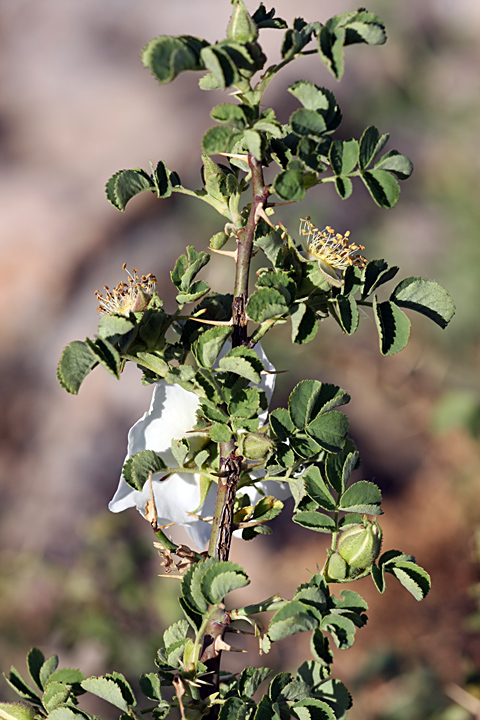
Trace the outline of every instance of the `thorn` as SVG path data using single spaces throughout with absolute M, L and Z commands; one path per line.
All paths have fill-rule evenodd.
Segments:
M 210 249 L 211 251 L 215 253 L 229 257 L 230 257 L 235 260 L 236 263 L 238 255 L 238 250 L 233 251 L 229 251 L 211 248 Z
M 255 220 L 257 221 L 258 217 L 262 218 L 268 225 L 274 229 L 276 229 L 275 225 L 273 225 L 269 218 L 264 209 L 261 205 L 258 205 L 256 211 L 256 216 Z
M 198 322 L 201 323 L 218 326 L 233 326 L 233 318 L 232 318 L 228 321 L 215 321 L 199 318 L 193 317 L 193 315 L 190 319 Z
M 232 158 L 240 160 L 247 161 L 248 157 L 248 154 L 237 154 L 222 152 L 218 153 L 218 154 L 223 156 Z

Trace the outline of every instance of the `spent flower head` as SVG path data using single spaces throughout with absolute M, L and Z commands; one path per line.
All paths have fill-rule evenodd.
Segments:
M 156 289 L 157 283 L 156 277 L 152 274 L 139 276 L 135 267 L 132 274 L 128 269 L 125 262 L 122 267 L 127 273 L 127 282 L 121 281 L 115 288 L 111 289 L 104 285 L 105 297 L 97 290 L 95 294 L 99 303 L 97 310 L 103 314 L 115 314 L 128 315 L 132 312 L 143 312 L 147 307 Z
M 359 268 L 364 268 L 368 261 L 358 252 L 365 249 L 363 245 L 350 242 L 350 231 L 346 231 L 344 235 L 335 232 L 329 225 L 322 230 L 317 229 L 308 216 L 300 221 L 300 235 L 306 236 L 306 242 L 307 252 L 318 260 L 319 267 L 330 279 L 333 274 L 342 273 L 350 266 L 355 266 Z

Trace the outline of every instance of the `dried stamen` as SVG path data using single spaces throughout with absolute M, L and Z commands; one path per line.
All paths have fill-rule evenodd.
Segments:
M 145 310 L 149 303 L 156 289 L 157 281 L 153 274 L 138 276 L 136 267 L 131 274 L 127 269 L 126 262 L 121 268 L 127 272 L 127 282 L 121 281 L 115 288 L 111 289 L 107 286 L 104 286 L 105 295 L 100 294 L 99 291 L 94 291 L 99 303 L 97 310 L 103 314 L 117 314 L 128 315 L 132 312 L 141 312 Z

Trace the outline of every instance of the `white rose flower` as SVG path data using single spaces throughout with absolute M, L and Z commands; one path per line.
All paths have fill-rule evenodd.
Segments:
M 140 451 L 152 450 L 160 456 L 169 468 L 177 465 L 171 450 L 171 440 L 183 438 L 195 426 L 199 397 L 175 384 L 169 384 L 162 380 L 155 385 L 150 408 L 129 431 L 126 461 Z M 194 544 L 202 549 L 210 539 L 211 525 L 194 517 L 188 513 L 194 512 L 205 517 L 213 516 L 217 490 L 216 484 L 212 484 L 200 509 L 200 474 L 176 473 L 163 480 L 164 472 L 153 476 L 152 483 L 159 525 L 174 523 L 185 527 Z M 136 507 L 141 514 L 145 515 L 145 505 L 150 496 L 149 486 L 147 482 L 142 491 L 136 490 L 127 484 L 122 475 L 116 492 L 109 505 L 111 512 L 120 512 L 130 507 Z M 263 494 L 272 495 L 279 499 L 284 499 L 290 495 L 288 484 L 271 481 L 264 482 L 258 481 L 255 486 L 242 488 L 242 492 L 248 495 L 252 504 L 258 501 Z M 273 393 L 275 382 L 275 374 L 262 375 L 261 389 L 265 391 L 269 404 Z M 261 347 L 257 346 L 256 351 L 266 370 L 271 372 L 275 369 L 266 356 Z M 261 421 L 266 422 L 266 412 L 260 416 Z

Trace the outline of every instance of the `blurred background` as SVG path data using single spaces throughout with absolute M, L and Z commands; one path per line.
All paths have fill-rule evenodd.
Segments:
M 163 628 L 176 618 L 176 580 L 159 580 L 160 566 L 150 529 L 135 511 L 110 515 L 106 507 L 117 486 L 129 428 L 148 407 L 152 389 L 140 386 L 140 371 L 128 366 L 120 382 L 98 369 L 88 377 L 76 398 L 59 389 L 54 372 L 64 344 L 95 334 L 97 322 L 95 290 L 123 280 L 122 263 L 158 277 L 160 294 L 173 306 L 169 269 L 188 243 L 203 249 L 223 220 L 200 202 L 177 196 L 161 202 L 148 193 L 134 199 L 122 215 L 108 204 L 102 188 L 115 171 L 163 160 L 191 187 L 200 187 L 199 141 L 210 124 L 209 109 L 228 98 L 199 91 L 197 74 L 182 74 L 172 85 L 160 87 L 138 59 L 141 48 L 158 34 L 193 34 L 213 41 L 222 37 L 231 10 L 228 0 L 42 0 L 0 1 L 0 227 L 3 317 L 0 326 L 0 670 L 8 672 L 11 662 L 22 672 L 26 653 L 34 645 L 91 675 L 118 669 L 129 677 L 154 670 L 153 659 Z M 420 605 L 390 576 L 385 596 L 378 596 L 369 578 L 357 586 L 370 605 L 369 622 L 349 652 L 336 652 L 335 672 L 355 695 L 352 719 L 466 718 L 478 711 L 480 652 L 480 445 L 480 327 L 477 318 L 480 296 L 479 190 L 480 6 L 475 0 L 370 0 L 368 7 L 386 21 L 389 39 L 385 47 L 347 47 L 345 77 L 338 85 L 315 56 L 290 65 L 271 85 L 266 100 L 284 121 L 297 105 L 285 87 L 303 77 L 333 90 L 346 117 L 337 136 L 358 138 L 368 124 L 391 134 L 390 146 L 413 158 L 415 170 L 394 210 L 379 210 L 358 183 L 349 202 L 339 201 L 330 185 L 312 190 L 304 204 L 277 210 L 275 217 L 295 234 L 300 216 L 310 215 L 319 227 L 329 224 L 366 246 L 365 255 L 401 265 L 401 277 L 420 274 L 447 286 L 458 312 L 447 331 L 414 316 L 410 346 L 398 356 L 381 358 L 373 319 L 365 314 L 355 337 L 343 337 L 336 326 L 324 324 L 313 343 L 292 349 L 287 327 L 263 346 L 278 369 L 294 368 L 279 377 L 274 405 L 285 404 L 292 388 L 303 376 L 336 383 L 353 395 L 347 410 L 363 460 L 362 477 L 379 482 L 385 497 L 384 545 L 410 552 L 432 575 L 433 591 Z M 276 591 L 289 596 L 325 559 L 324 539 L 285 520 L 277 520 L 273 537 L 233 545 L 232 558 L 246 566 L 253 583 L 238 599 L 259 599 Z M 276 0 L 277 16 L 324 21 L 335 13 L 356 9 L 356 0 Z M 265 660 L 276 669 L 293 670 L 309 655 L 306 640 L 282 643 Z M 231 290 L 231 266 L 214 257 L 204 278 Z M 270 60 L 278 58 L 281 31 L 265 30 L 260 40 Z M 234 655 L 227 665 L 239 669 L 244 658 Z M 0 697 L 14 699 L 2 679 Z M 95 710 L 108 718 L 109 707 Z

